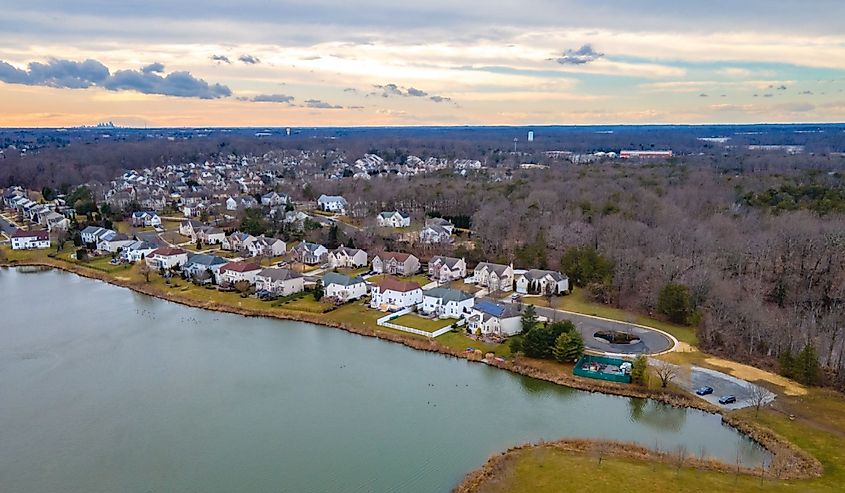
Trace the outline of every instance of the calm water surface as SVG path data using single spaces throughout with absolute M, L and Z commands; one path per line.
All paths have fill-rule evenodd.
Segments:
M 315 325 L 215 313 L 185 307 L 58 271 L 29 274 L 0 268 L 0 490 L 4 492 L 446 492 L 493 453 L 522 442 L 565 437 L 610 437 L 668 449 L 684 444 L 691 455 L 705 453 L 733 463 L 739 455 L 745 463 L 757 463 L 767 456 L 763 450 L 720 422 L 719 417 L 645 401 L 570 390 L 495 369 Z

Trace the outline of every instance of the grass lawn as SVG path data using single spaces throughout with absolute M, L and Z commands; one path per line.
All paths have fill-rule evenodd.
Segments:
M 415 282 L 422 287 L 431 282 L 426 274 L 417 274 L 413 276 L 391 276 L 397 278 L 403 281 Z M 390 277 L 390 275 L 381 274 L 377 275 L 374 275 L 367 280 L 372 283 L 375 283 L 386 277 Z
M 369 272 L 369 267 L 363 267 L 361 268 L 353 269 L 349 268 L 341 269 L 337 269 L 339 273 L 352 277 L 358 276 Z
M 333 311 L 326 314 L 326 317 L 333 320 L 353 325 L 357 325 L 369 328 L 375 330 L 379 330 L 383 328 L 376 326 L 376 320 L 385 315 L 384 313 L 370 309 L 359 302 L 356 302 L 344 305 Z
M 587 300 L 583 289 L 577 289 L 570 295 L 552 299 L 553 307 L 563 310 L 633 323 L 656 328 L 671 334 L 681 341 L 694 346 L 698 343 L 694 327 L 683 326 L 659 320 L 632 312 L 597 303 Z M 542 306 L 547 306 L 547 301 L 545 297 L 524 297 L 522 302 Z
M 437 343 L 450 348 L 462 351 L 470 347 L 481 350 L 485 354 L 492 351 L 495 355 L 506 359 L 511 357 L 510 349 L 508 344 L 494 344 L 477 341 L 469 337 L 463 332 L 463 328 L 458 332 L 448 332 L 440 336 L 436 339 Z
M 454 319 L 447 319 L 443 320 L 437 319 L 429 319 L 421 317 L 415 314 L 406 314 L 389 321 L 392 323 L 403 326 L 431 333 L 435 331 L 451 325 L 458 320 Z
M 287 310 L 300 311 L 314 313 L 321 313 L 325 310 L 334 305 L 326 301 L 319 301 L 315 300 L 313 294 L 309 293 L 303 297 L 297 299 L 281 305 L 280 308 Z

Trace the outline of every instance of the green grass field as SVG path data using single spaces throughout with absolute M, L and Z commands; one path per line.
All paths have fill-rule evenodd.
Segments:
M 415 282 L 422 287 L 431 282 L 428 278 L 427 274 L 415 274 L 417 275 L 407 277 L 403 276 L 391 276 L 404 281 Z M 384 278 L 389 276 L 381 274 L 382 275 L 376 275 L 369 278 L 368 281 L 372 283 L 375 283 Z
M 454 319 L 448 319 L 444 320 L 436 319 L 427 319 L 411 313 L 412 314 L 406 314 L 390 321 L 392 323 L 403 326 L 431 333 L 438 330 L 451 325 L 458 320 Z

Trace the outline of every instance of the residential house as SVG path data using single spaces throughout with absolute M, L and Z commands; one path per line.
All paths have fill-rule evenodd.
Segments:
M 183 266 L 182 271 L 188 278 L 193 278 L 202 272 L 208 272 L 211 276 L 203 283 L 211 283 L 219 279 L 219 272 L 223 265 L 227 264 L 229 261 L 223 257 L 207 254 L 195 254 L 190 256 L 187 263 Z
M 308 219 L 308 215 L 301 211 L 286 211 L 284 219 L 284 223 L 296 229 L 303 229 L 305 220 Z
M 220 267 L 218 282 L 220 284 L 233 284 L 240 281 L 246 281 L 254 285 L 256 276 L 263 268 L 258 264 L 246 261 L 240 261 L 238 262 L 229 262 Z
M 462 279 L 466 277 L 466 263 L 464 259 L 442 256 L 435 256 L 428 262 L 428 275 L 430 279 L 443 283 L 458 279 Z
M 119 252 L 125 246 L 136 241 L 125 234 L 112 231 L 110 231 L 99 237 L 96 247 L 96 249 L 104 252 L 115 253 Z
M 115 231 L 108 229 L 100 227 L 94 226 L 86 226 L 80 233 L 81 238 L 82 242 L 88 245 L 95 245 L 99 242 L 100 237 L 108 233 L 115 233 Z
M 286 251 L 286 246 L 285 242 L 279 239 L 267 237 L 260 235 L 244 242 L 243 248 L 249 255 L 254 257 L 262 255 L 271 257 L 284 255 Z
M 410 215 L 399 211 L 394 211 L 392 212 L 383 212 L 378 215 L 376 219 L 378 226 L 385 227 L 402 228 L 410 226 L 411 222 Z
M 237 231 L 224 238 L 221 246 L 225 250 L 233 251 L 237 252 L 245 249 L 245 245 L 254 241 L 256 238 L 250 234 Z
M 179 234 L 183 236 L 190 237 L 194 241 L 196 240 L 196 236 L 198 232 L 204 225 L 201 221 L 187 219 L 180 222 L 179 230 Z
M 70 226 L 70 220 L 65 216 L 61 214 L 54 211 L 50 211 L 43 217 L 44 223 L 49 231 L 59 230 L 63 231 L 67 231 Z
M 568 277 L 558 272 L 545 270 L 533 269 L 520 273 L 515 276 L 515 289 L 517 293 L 524 294 L 546 294 L 559 295 L 568 292 L 569 288 L 569 282 Z
M 136 227 L 161 227 L 161 219 L 155 212 L 149 211 L 135 211 L 131 216 L 131 224 Z
M 371 300 L 370 304 L 371 308 L 378 309 L 384 311 L 393 311 L 418 305 L 423 302 L 423 293 L 421 287 L 416 282 L 403 281 L 396 278 L 388 276 L 380 280 L 371 287 Z
M 366 252 L 362 250 L 342 246 L 328 253 L 328 263 L 331 268 L 358 268 L 367 266 L 368 262 L 368 256 Z
M 328 250 L 322 245 L 310 242 L 302 241 L 291 250 L 296 260 L 304 264 L 311 265 L 321 264 L 327 261 L 328 255 Z
M 234 198 L 230 196 L 226 199 L 225 204 L 226 209 L 230 211 L 236 211 L 238 208 L 238 201 Z
M 483 262 L 478 264 L 474 270 L 474 282 L 480 286 L 486 288 L 491 292 L 496 291 L 504 291 L 508 292 L 513 290 L 514 274 L 512 265 L 505 265 Z
M 304 278 L 299 274 L 289 269 L 275 268 L 266 268 L 255 274 L 255 284 L 257 290 L 266 290 L 281 296 L 286 296 L 295 293 L 300 292 L 304 290 Z
M 272 207 L 284 205 L 288 204 L 288 196 L 284 194 L 280 194 L 274 191 L 268 193 L 261 196 L 261 205 Z
M 451 236 L 452 236 L 454 225 L 447 220 L 440 218 L 432 218 L 427 220 L 424 228 L 420 231 L 419 236 L 421 242 L 428 244 L 437 244 L 450 243 L 452 240 Z
M 321 195 L 317 201 L 318 206 L 321 211 L 332 212 L 340 214 L 345 214 L 348 207 L 348 202 L 341 196 L 335 196 Z
M 226 238 L 225 232 L 220 228 L 209 226 L 204 226 L 198 230 L 196 238 L 209 245 L 222 245 Z
M 351 277 L 335 272 L 330 272 L 325 274 L 322 280 L 324 287 L 325 296 L 345 302 L 359 298 L 367 294 L 367 286 L 364 280 L 359 276 Z
M 121 250 L 120 256 L 123 261 L 128 262 L 136 262 L 144 260 L 151 252 L 158 248 L 158 245 L 144 240 L 136 240 L 124 246 Z
M 18 228 L 11 236 L 11 245 L 13 250 L 43 249 L 50 248 L 51 242 L 50 244 L 49 232 L 45 230 L 25 231 Z
M 372 263 L 372 270 L 376 273 L 380 273 L 407 276 L 415 275 L 419 270 L 420 266 L 418 258 L 411 254 L 394 252 L 383 252 L 374 256 Z
M 460 290 L 448 288 L 439 287 L 424 291 L 422 307 L 420 311 L 424 314 L 441 318 L 460 318 L 469 313 L 474 304 L 475 298 L 471 295 Z
M 483 299 L 476 302 L 465 317 L 467 321 L 467 331 L 484 335 L 510 336 L 517 334 L 522 330 L 521 321 L 521 316 L 519 305 L 501 303 L 487 299 Z
M 185 265 L 188 260 L 188 253 L 184 250 L 180 248 L 166 246 L 155 249 L 146 256 L 146 261 L 149 266 L 155 269 L 171 269 L 176 267 Z

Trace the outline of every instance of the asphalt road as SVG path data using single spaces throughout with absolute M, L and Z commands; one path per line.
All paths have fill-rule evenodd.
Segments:
M 552 320 L 571 320 L 584 338 L 585 346 L 589 349 L 606 353 L 627 354 L 657 354 L 671 349 L 674 345 L 674 341 L 661 332 L 643 327 L 615 321 L 608 320 L 536 306 L 537 314 Z M 614 330 L 629 333 L 638 337 L 640 342 L 632 344 L 612 344 L 593 336 L 599 330 Z
M 732 410 L 755 406 L 755 388 L 759 388 L 755 384 L 745 381 L 724 373 L 709 369 L 697 367 L 692 367 L 689 372 L 689 377 L 684 376 L 684 372 L 679 369 L 679 377 L 674 381 L 692 393 L 700 387 L 708 386 L 714 389 L 714 393 L 704 396 L 696 396 L 720 407 Z M 719 398 L 728 395 L 734 395 L 738 401 L 732 404 L 723 405 L 718 403 Z M 775 394 L 763 389 L 763 400 L 766 405 L 775 399 Z M 653 361 L 652 364 L 662 364 Z

